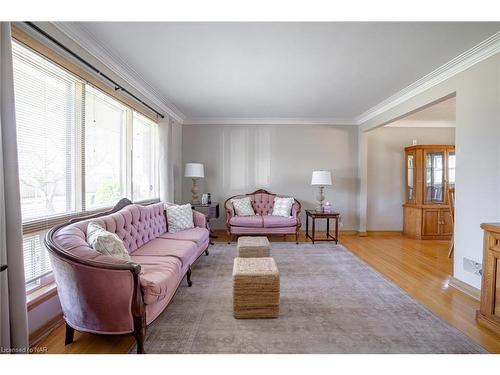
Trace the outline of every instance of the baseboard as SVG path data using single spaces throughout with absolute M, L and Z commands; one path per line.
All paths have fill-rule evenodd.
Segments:
M 47 322 L 42 326 L 33 332 L 29 336 L 29 344 L 30 348 L 35 346 L 42 340 L 46 337 L 56 328 L 60 325 L 64 323 L 63 313 L 58 314 L 58 315 Z
M 452 276 L 451 277 L 448 285 L 466 294 L 479 301 L 480 299 L 480 289 L 478 289 Z
M 366 232 L 369 235 L 402 235 L 403 232 L 400 230 L 370 230 Z

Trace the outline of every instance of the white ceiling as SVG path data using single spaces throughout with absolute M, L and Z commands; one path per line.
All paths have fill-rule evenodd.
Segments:
M 408 115 L 389 124 L 385 127 L 456 127 L 456 97 L 451 98 L 443 101 Z
M 85 30 L 111 54 L 124 62 L 188 117 L 186 121 L 253 118 L 319 119 L 352 119 L 494 34 L 500 29 L 500 23 L 365 23 L 339 22 L 321 23 L 157 23 L 90 22 L 70 25 Z

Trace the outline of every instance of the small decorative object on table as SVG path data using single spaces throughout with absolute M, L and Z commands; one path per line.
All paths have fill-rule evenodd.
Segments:
M 201 204 L 204 205 L 208 204 L 208 196 L 205 192 L 202 196 L 201 200 Z
M 331 171 L 325 171 L 321 170 L 319 171 L 313 171 L 311 181 L 311 185 L 319 187 L 319 193 L 317 197 L 318 203 L 316 210 L 318 212 L 323 212 L 323 204 L 324 198 L 323 191 L 325 186 L 332 185 L 331 176 Z
M 332 212 L 332 206 L 330 202 L 326 202 L 323 207 L 323 212 L 326 214 L 331 214 Z
M 306 210 L 306 239 L 310 238 L 313 244 L 317 241 L 335 241 L 336 244 L 338 244 L 338 226 L 340 218 L 340 214 L 335 212 L 328 213 L 324 212 L 319 212 L 315 210 Z M 316 238 L 315 223 L 316 219 L 327 219 L 326 238 L 318 239 Z M 330 235 L 330 219 L 335 219 L 335 236 Z M 312 237 L 309 233 L 309 218 L 313 219 L 312 220 Z

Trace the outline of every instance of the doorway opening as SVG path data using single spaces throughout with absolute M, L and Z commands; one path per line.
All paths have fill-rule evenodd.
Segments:
M 456 155 L 455 151 L 456 99 L 454 95 L 410 113 L 374 130 L 367 132 L 367 232 L 402 232 L 402 238 L 421 241 L 439 241 L 439 252 L 435 255 L 445 262 L 450 274 L 452 270 Z M 428 242 L 424 247 L 428 249 Z

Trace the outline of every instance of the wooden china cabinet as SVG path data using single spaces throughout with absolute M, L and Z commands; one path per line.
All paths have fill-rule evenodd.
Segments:
M 455 145 L 417 145 L 405 148 L 406 182 L 406 197 L 403 205 L 404 219 L 403 233 L 409 237 L 419 239 L 450 239 L 453 233 L 453 223 L 449 208 L 448 195 L 448 189 L 454 188 L 455 180 Z

